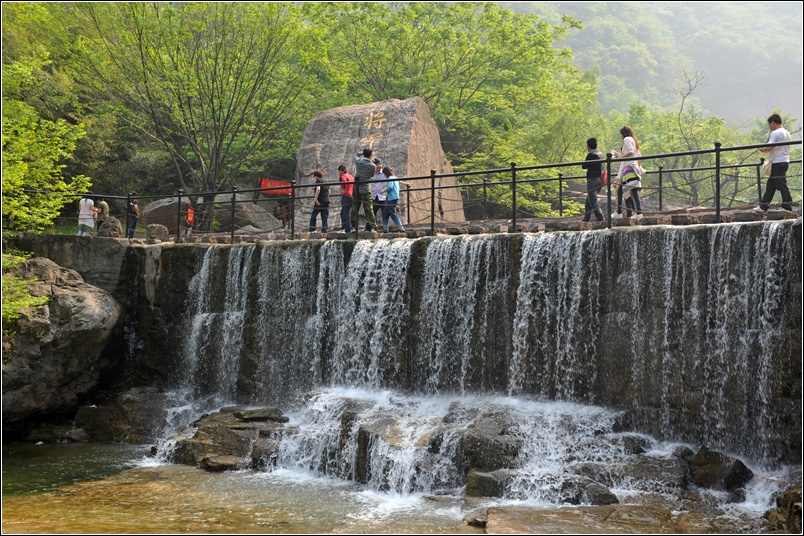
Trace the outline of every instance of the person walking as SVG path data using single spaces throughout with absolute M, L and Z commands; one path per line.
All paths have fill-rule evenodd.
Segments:
M 361 206 L 362 206 L 366 223 L 366 231 L 371 231 L 376 229 L 376 220 L 372 211 L 371 180 L 375 173 L 376 167 L 372 160 L 373 151 L 369 147 L 361 151 L 354 153 L 353 158 L 356 167 L 355 180 L 357 187 L 357 192 L 353 201 L 351 213 L 352 226 L 357 230 L 359 213 Z
M 585 212 L 583 222 L 589 222 L 593 212 L 598 222 L 604 220 L 603 215 L 598 203 L 598 194 L 602 187 L 602 167 L 604 162 L 604 158 L 602 154 L 597 148 L 598 143 L 596 138 L 592 137 L 587 140 L 587 155 L 585 161 L 580 167 L 586 170 L 587 178 L 587 193 L 585 203 Z
M 319 214 L 321 215 L 322 233 L 326 234 L 328 231 L 328 220 L 329 208 L 330 186 L 325 184 L 323 171 L 318 169 L 313 172 L 315 180 L 314 204 L 309 227 L 309 232 L 314 232 L 316 228 L 316 221 Z
M 185 232 L 186 236 L 191 236 L 195 221 L 195 210 L 194 205 L 191 199 L 188 199 L 187 204 L 185 215 L 185 222 L 186 228 Z
M 621 162 L 616 180 L 617 192 L 617 205 L 616 212 L 611 215 L 612 219 L 622 218 L 622 198 L 626 199 L 625 205 L 627 210 L 627 217 L 635 219 L 643 219 L 642 208 L 639 191 L 642 187 L 641 178 L 644 171 L 641 167 L 639 160 Z M 623 140 L 623 144 L 620 154 L 612 150 L 612 155 L 616 158 L 622 158 L 634 156 L 641 156 L 640 145 L 631 127 L 625 126 L 620 129 L 620 133 Z M 635 211 L 633 217 L 631 211 Z
M 90 196 L 91 192 L 87 192 L 79 201 L 78 228 L 77 236 L 90 236 L 95 224 L 96 210 L 93 201 Z
M 776 146 L 774 147 L 765 147 L 758 149 L 762 152 L 769 153 L 768 159 L 771 163 L 771 171 L 767 181 L 766 191 L 761 200 L 760 205 L 752 210 L 766 213 L 775 195 L 776 191 L 780 192 L 782 200 L 782 208 L 786 211 L 792 212 L 792 197 L 785 177 L 789 166 L 789 146 Z M 767 120 L 770 132 L 768 143 L 776 143 L 790 141 L 792 135 L 782 126 L 783 120 L 779 114 L 772 114 Z
M 351 232 L 351 219 L 350 215 L 353 203 L 354 177 L 348 173 L 345 165 L 341 164 L 338 168 L 339 174 L 339 180 L 341 184 L 341 211 L 340 216 L 343 232 L 347 233 Z
M 129 200 L 127 212 L 127 223 L 128 227 L 127 234 L 127 238 L 132 239 L 134 238 L 136 226 L 140 217 L 140 213 L 138 203 L 138 196 L 137 192 L 131 192 L 129 195 Z
M 392 168 L 387 166 L 382 169 L 382 174 L 386 179 L 382 191 L 386 198 L 382 213 L 382 223 L 384 232 L 388 232 L 389 228 L 388 224 L 389 218 L 394 222 L 400 232 L 404 232 L 405 229 L 397 213 L 397 207 L 399 199 L 400 183 L 404 186 L 409 188 L 410 184 L 398 180 Z
M 99 231 L 103 223 L 110 215 L 110 211 L 108 203 L 102 198 L 98 198 L 98 202 L 96 204 L 96 229 Z
M 372 209 L 375 219 L 381 217 L 383 213 L 383 208 L 385 205 L 386 197 L 383 191 L 387 178 L 382 172 L 382 161 L 378 158 L 374 158 L 373 162 L 375 165 L 375 172 L 372 178 L 371 188 L 372 194 Z

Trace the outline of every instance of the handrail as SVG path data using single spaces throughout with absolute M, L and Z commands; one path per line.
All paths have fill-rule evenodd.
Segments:
M 581 167 L 586 161 L 578 161 L 520 166 L 513 162 L 507 167 L 466 171 L 455 171 L 440 174 L 433 170 L 428 175 L 399 177 L 394 180 L 411 182 L 428 180 L 429 184 L 407 188 L 408 225 L 410 222 L 410 197 L 413 192 L 428 192 L 430 205 L 430 235 L 435 234 L 435 190 L 483 188 L 484 217 L 488 218 L 488 187 L 509 185 L 511 192 L 511 229 L 515 232 L 517 228 L 518 198 L 519 190 L 523 184 L 558 181 L 558 213 L 563 216 L 564 209 L 563 181 L 585 179 L 585 174 L 565 175 L 562 170 L 572 167 Z M 721 157 L 724 152 L 744 151 L 777 146 L 802 145 L 801 139 L 783 142 L 724 147 L 716 141 L 713 149 L 701 149 L 670 153 L 614 158 L 610 152 L 606 154 L 605 164 L 612 181 L 616 175 L 612 173 L 612 165 L 636 160 L 647 161 L 657 161 L 696 155 L 714 155 L 715 165 L 669 169 L 660 163 L 657 170 L 646 170 L 646 175 L 658 175 L 659 211 L 663 208 L 664 177 L 670 173 L 714 171 L 714 199 L 716 220 L 720 222 L 722 170 L 752 168 L 757 169 L 757 181 L 759 198 L 762 192 L 760 169 L 765 157 L 760 158 L 759 163 L 721 164 Z M 181 198 L 199 198 L 231 193 L 231 210 L 232 226 L 229 239 L 233 242 L 236 225 L 236 204 L 247 201 L 237 200 L 237 194 L 270 193 L 271 190 L 288 190 L 287 186 L 277 186 L 238 190 L 236 186 L 228 191 L 214 191 L 189 193 L 179 190 L 174 195 L 148 195 L 138 196 L 138 200 L 159 199 L 174 197 L 178 200 L 176 241 L 180 241 L 181 225 Z M 277 198 L 289 200 L 292 210 L 289 220 L 291 240 L 295 238 L 295 216 L 297 201 L 313 198 L 313 194 L 300 194 L 302 188 L 309 188 L 311 184 L 297 185 L 295 179 L 291 184 L 291 193 Z M 482 181 L 436 186 L 436 179 L 452 177 L 458 179 L 482 175 Z M 608 215 L 607 226 L 611 227 L 612 190 L 607 188 L 606 202 Z M 529 171 L 558 170 L 557 176 L 527 176 Z M 129 200 L 130 196 L 120 196 L 100 194 L 90 194 L 113 200 Z M 334 186 L 342 185 L 339 180 L 319 184 Z M 22 190 L 27 193 L 47 193 L 40 190 Z M 790 164 L 801 164 L 801 159 L 791 160 Z M 200 210 L 206 203 L 194 203 Z M 498 176 L 501 180 L 490 180 L 489 176 Z

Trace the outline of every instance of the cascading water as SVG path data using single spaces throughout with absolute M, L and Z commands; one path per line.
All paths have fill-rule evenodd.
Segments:
M 302 407 L 280 452 L 280 464 L 362 482 L 378 490 L 425 493 L 467 485 L 459 460 L 460 436 L 493 406 L 511 418 L 510 434 L 523 440 L 518 476 L 507 484 L 509 497 L 536 497 L 560 503 L 569 460 L 590 459 L 611 464 L 624 454 L 617 443 L 589 439 L 612 435 L 613 406 L 630 427 L 663 439 L 719 447 L 759 462 L 772 462 L 780 456 L 780 417 L 773 412 L 780 372 L 772 361 L 781 353 L 784 314 L 779 297 L 796 266 L 790 223 L 756 225 L 749 224 L 608 231 L 361 241 L 332 241 L 208 247 L 188 290 L 187 344 L 180 371 L 184 387 L 197 398 L 213 398 L 221 404 L 279 404 L 289 409 Z M 353 419 L 348 439 L 342 432 L 346 416 Z
M 182 363 L 183 378 L 189 382 L 195 397 L 211 396 L 221 403 L 233 403 L 236 399 L 237 379 L 248 298 L 248 287 L 252 265 L 251 259 L 254 249 L 249 247 L 235 247 L 222 250 L 227 253 L 225 277 L 221 280 L 215 277 L 213 265 L 216 259 L 216 248 L 211 248 L 205 253 L 199 272 L 191 281 L 188 296 L 188 308 L 191 328 Z

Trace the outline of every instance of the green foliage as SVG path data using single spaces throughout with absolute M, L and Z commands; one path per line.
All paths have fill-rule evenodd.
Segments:
M 773 66 L 775 40 L 735 30 L 752 10 L 742 5 L 722 8 L 665 2 L 603 4 L 570 2 L 508 3 L 393 3 L 3 3 L 3 160 L 4 222 L 26 229 L 41 227 L 36 222 L 73 200 L 83 176 L 91 176 L 96 190 L 112 196 L 137 189 L 142 195 L 225 190 L 235 184 L 248 184 L 278 162 L 292 162 L 306 124 L 316 112 L 339 106 L 419 96 L 428 104 L 449 161 L 456 171 L 583 161 L 587 137 L 598 137 L 602 149 L 620 148 L 619 127 L 633 125 L 647 155 L 710 148 L 716 140 L 726 145 L 767 140 L 766 111 L 748 138 L 700 105 L 707 90 L 703 74 L 687 75 L 694 49 L 738 52 L 752 47 Z M 519 214 L 545 216 L 580 213 L 582 206 L 567 197 L 567 189 L 578 189 L 572 180 L 564 181 L 563 204 L 559 204 L 558 173 L 583 175 L 580 167 L 521 173 L 517 203 Z M 714 194 L 713 178 L 690 172 L 668 174 L 664 200 L 704 205 Z M 506 216 L 511 211 L 510 174 L 489 177 L 490 181 L 507 181 L 487 188 L 492 206 Z M 728 184 L 731 202 L 742 202 L 750 192 L 747 176 Z M 710 164 L 712 157 L 663 159 L 666 168 Z M 761 102 L 770 102 L 777 85 L 752 75 Z M 35 173 L 48 166 L 67 184 L 61 206 L 59 186 Z M 773 2 L 755 12 L 763 20 L 788 12 Z M 22 186 L 54 192 L 50 197 L 27 194 L 26 205 L 17 201 Z M 722 154 L 726 163 L 751 162 L 758 154 Z M 478 201 L 479 187 L 463 188 L 468 205 Z M 646 167 L 654 170 L 661 162 L 649 161 Z
M 76 63 L 92 93 L 105 96 L 117 105 L 115 111 L 121 121 L 157 142 L 172 159 L 179 186 L 186 191 L 215 191 L 234 183 L 241 170 L 253 166 L 255 158 L 271 156 L 273 149 L 283 144 L 274 141 L 300 126 L 298 116 L 308 101 L 304 98 L 309 78 L 308 65 L 316 52 L 308 46 L 304 24 L 294 5 L 285 3 L 188 3 L 182 4 L 136 3 L 77 4 L 65 10 L 65 16 L 81 30 Z
M 5 230 L 40 231 L 52 224 L 62 208 L 77 199 L 76 194 L 87 191 L 91 183 L 88 177 L 82 176 L 64 177 L 62 173 L 65 167 L 64 160 L 70 157 L 77 140 L 85 134 L 81 125 L 72 125 L 62 119 L 52 121 L 41 118 L 35 109 L 22 100 L 28 92 L 35 89 L 39 83 L 37 75 L 50 63 L 45 52 L 3 65 L 2 70 L 3 98 L 2 103 L 2 184 L 3 196 L 2 211 Z
M 9 335 L 9 330 L 14 321 L 24 314 L 26 309 L 38 307 L 48 302 L 48 296 L 32 296 L 28 289 L 28 285 L 37 279 L 26 279 L 8 274 L 8 270 L 19 263 L 24 262 L 30 255 L 18 252 L 3 252 L 2 257 L 2 318 L 4 335 Z

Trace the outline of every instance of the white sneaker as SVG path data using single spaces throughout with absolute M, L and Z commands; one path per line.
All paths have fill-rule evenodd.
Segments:
M 754 207 L 752 210 L 756 212 L 767 212 L 760 206 L 756 206 L 758 207 Z
M 611 214 L 611 219 L 620 219 L 622 218 L 622 214 L 620 213 L 615 212 Z
M 636 214 L 631 216 L 631 219 L 639 220 L 643 218 L 643 215 L 641 214 Z

